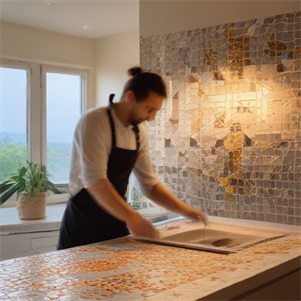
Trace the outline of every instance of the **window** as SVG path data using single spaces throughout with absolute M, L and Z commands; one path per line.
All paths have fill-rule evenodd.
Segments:
M 9 68 L 5 67 L 0 67 L 0 85 L 1 89 L 0 96 L 0 171 L 0 181 L 1 181 L 11 174 L 23 165 L 24 165 L 28 155 L 27 148 L 27 104 L 28 98 L 27 77 L 28 73 L 26 69 Z
M 35 63 L 23 63 L 10 60 L 0 60 L 0 176 L 0 181 L 23 165 L 26 159 L 46 165 L 48 170 L 52 175 L 51 179 L 54 183 L 66 185 L 68 183 L 73 132 L 81 114 L 85 110 L 87 77 L 87 71 L 43 65 Z
M 81 113 L 82 81 L 82 76 L 66 74 L 46 72 L 46 142 L 46 148 L 47 166 L 48 170 L 52 176 L 51 179 L 54 183 L 68 183 L 71 156 L 73 132 Z
M 128 202 L 131 207 L 136 210 L 141 214 L 153 222 L 157 222 L 171 218 L 170 217 L 169 212 L 165 209 L 162 207 L 157 205 L 150 200 L 145 196 L 142 193 L 140 189 L 134 173 L 131 173 L 129 181 L 128 191 L 127 192 L 127 196 Z

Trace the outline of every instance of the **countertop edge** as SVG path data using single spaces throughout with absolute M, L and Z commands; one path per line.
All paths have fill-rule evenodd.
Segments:
M 268 269 L 260 273 L 257 273 L 250 277 L 246 279 L 237 282 L 233 284 L 218 291 L 196 300 L 239 300 L 239 296 L 245 295 L 246 293 L 251 292 L 257 288 L 273 282 L 285 275 L 286 275 L 299 269 L 300 271 L 300 263 L 301 255 L 298 256 Z

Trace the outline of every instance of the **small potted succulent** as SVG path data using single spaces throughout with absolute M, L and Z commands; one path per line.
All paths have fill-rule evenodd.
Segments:
M 0 205 L 4 204 L 14 193 L 17 193 L 17 210 L 18 210 L 20 219 L 25 220 L 30 220 L 43 219 L 46 217 L 47 191 L 51 191 L 54 193 L 60 193 L 60 192 L 49 179 L 50 174 L 47 171 L 46 167 L 42 164 L 36 164 L 27 160 L 26 165 L 17 170 L 17 172 L 0 183 Z

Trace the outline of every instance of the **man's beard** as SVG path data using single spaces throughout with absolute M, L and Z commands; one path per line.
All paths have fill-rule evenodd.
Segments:
M 141 120 L 131 120 L 130 124 L 133 126 L 137 125 L 143 122 L 145 120 L 139 119 Z
M 135 113 L 131 112 L 129 120 L 130 120 L 130 124 L 134 126 L 139 124 L 145 120 L 141 118 L 136 118 Z

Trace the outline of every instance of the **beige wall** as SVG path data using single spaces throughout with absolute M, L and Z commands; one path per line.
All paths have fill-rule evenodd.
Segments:
M 0 21 L 0 57 L 4 58 L 21 60 L 40 63 L 79 68 L 80 69 L 89 70 L 90 82 L 88 94 L 88 108 L 98 105 L 107 105 L 109 93 L 116 93 L 115 101 L 119 100 L 124 84 L 128 78 L 126 72 L 131 67 L 139 64 L 139 32 L 137 31 L 95 39 L 81 38 L 52 32 L 25 26 Z
M 93 39 L 82 38 L 53 32 L 6 22 L 0 20 L 0 57 L 2 58 L 18 60 L 29 62 L 34 62 L 44 64 L 75 68 L 88 71 L 89 81 L 87 95 L 88 93 L 87 108 L 95 106 L 95 77 L 94 73 L 95 65 L 95 45 L 96 41 Z
M 234 1 L 224 0 L 172 1 L 163 0 L 159 1 L 145 0 L 140 0 L 140 32 L 141 36 L 146 36 L 169 33 L 193 29 L 202 28 L 225 23 L 243 21 L 251 19 L 262 18 L 280 14 L 298 11 L 301 9 L 299 0 L 251 0 L 238 0 Z
M 66 66 L 75 66 L 87 68 L 93 68 L 95 63 L 94 61 L 95 55 L 95 40 L 71 36 L 34 28 L 1 21 L 0 24 L 0 55 L 4 58 L 11 58 L 53 64 L 60 64 Z
M 115 93 L 115 102 L 119 101 L 125 83 L 128 79 L 127 70 L 131 67 L 139 64 L 139 31 L 134 31 L 123 34 L 114 35 L 97 39 L 96 46 L 96 80 L 97 84 L 96 91 L 96 95 L 97 105 L 108 105 L 108 98 L 111 93 Z

